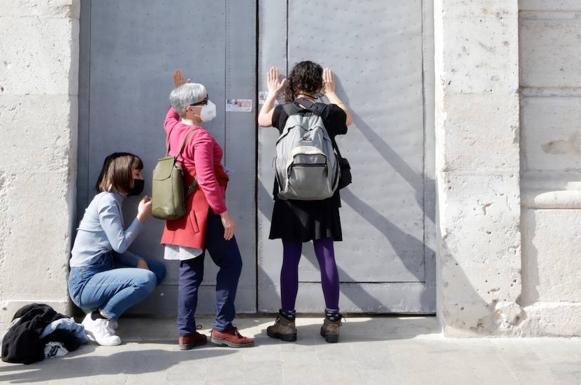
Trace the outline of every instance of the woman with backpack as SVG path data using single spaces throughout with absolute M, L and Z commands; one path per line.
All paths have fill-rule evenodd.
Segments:
M 120 152 L 109 155 L 104 162 L 96 186 L 97 194 L 88 206 L 80 223 L 71 254 L 68 288 L 72 301 L 87 314 L 82 323 L 89 338 L 100 345 L 118 345 L 122 341 L 115 333 L 119 318 L 126 310 L 145 299 L 163 279 L 166 272 L 164 264 L 155 260 L 147 260 L 129 251 L 129 247 L 137 237 L 145 220 L 151 215 L 151 201 L 149 197 L 143 197 L 139 203 L 136 216 L 129 226 L 125 228 L 122 211 L 122 206 L 127 196 L 138 195 L 142 193 L 144 185 L 142 160 L 134 154 Z
M 280 199 L 281 186 L 275 177 L 274 196 L 274 203 L 269 239 L 281 239 L 283 246 L 283 258 L 280 281 L 281 287 L 281 308 L 274 324 L 266 329 L 268 336 L 286 341 L 295 341 L 297 337 L 295 322 L 295 305 L 298 289 L 298 268 L 304 242 L 313 241 L 315 253 L 320 267 L 323 292 L 326 306 L 325 317 L 320 333 L 327 342 L 338 342 L 342 316 L 339 312 L 339 279 L 334 252 L 334 242 L 343 240 L 339 211 L 341 204 L 338 188 L 330 198 L 316 200 Z M 290 115 L 298 114 L 303 115 L 309 113 L 320 116 L 328 135 L 332 140 L 337 135 L 345 135 L 352 119 L 348 108 L 339 98 L 335 92 L 336 83 L 332 71 L 310 61 L 303 61 L 295 65 L 287 79 L 281 80 L 277 67 L 270 68 L 267 75 L 268 95 L 258 117 L 259 127 L 276 127 L 281 134 L 287 134 L 285 127 Z M 286 104 L 274 106 L 276 99 L 284 89 Z M 316 102 L 320 92 L 326 96 L 330 104 Z
M 187 197 L 185 217 L 166 221 L 161 241 L 165 246 L 165 259 L 179 261 L 178 314 L 177 319 L 179 348 L 185 351 L 207 343 L 207 336 L 196 331 L 195 316 L 199 287 L 203 280 L 205 251 L 208 250 L 213 261 L 219 268 L 216 280 L 216 316 L 210 338 L 214 344 L 232 347 L 247 347 L 255 344 L 252 338 L 242 336 L 232 322 L 235 317 L 235 299 L 242 266 L 242 260 L 234 233 L 235 225 L 226 206 L 225 195 L 228 177 L 222 164 L 223 150 L 217 141 L 202 125 L 216 117 L 216 107 L 209 99 L 204 85 L 186 81 L 181 70 L 175 70 L 174 75 L 175 88 L 170 94 L 170 107 L 164 121 L 167 148 L 172 156 L 176 156 L 183 168 L 185 186 L 198 186 Z

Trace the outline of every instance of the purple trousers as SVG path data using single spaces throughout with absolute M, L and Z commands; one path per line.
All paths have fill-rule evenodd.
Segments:
M 338 311 L 339 293 L 339 280 L 338 271 L 335 259 L 333 241 L 330 237 L 313 241 L 315 253 L 320 267 L 322 287 L 327 310 Z M 289 312 L 294 311 L 298 289 L 298 270 L 302 249 L 302 242 L 298 241 L 283 240 L 283 261 L 280 278 L 281 288 L 281 310 Z

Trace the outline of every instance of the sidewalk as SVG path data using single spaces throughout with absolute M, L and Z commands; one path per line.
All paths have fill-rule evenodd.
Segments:
M 449 339 L 440 335 L 436 319 L 432 317 L 408 317 L 404 318 L 349 318 L 342 330 L 342 341 L 337 344 L 326 344 L 318 334 L 321 318 L 298 319 L 299 339 L 296 343 L 283 343 L 268 338 L 263 331 L 272 319 L 258 318 L 239 319 L 237 323 L 245 335 L 256 335 L 257 347 L 244 349 L 229 349 L 210 345 L 189 351 L 179 351 L 175 342 L 175 320 L 157 319 L 123 319 L 120 324 L 120 334 L 126 343 L 117 347 L 86 346 L 66 357 L 48 360 L 29 366 L 0 363 L 0 384 L 44 383 L 49 384 L 124 384 L 257 385 L 365 384 L 432 385 L 522 384 L 527 385 L 581 385 L 581 339 L 540 338 L 520 339 Z M 211 324 L 208 319 L 199 320 L 207 334 Z

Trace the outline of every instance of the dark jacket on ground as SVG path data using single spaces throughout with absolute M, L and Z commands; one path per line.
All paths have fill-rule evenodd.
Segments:
M 48 305 L 42 304 L 31 304 L 20 308 L 14 315 L 13 320 L 20 319 L 11 326 L 2 340 L 2 361 L 6 362 L 30 364 L 44 359 L 44 348 L 51 335 L 41 340 L 40 337 L 45 327 L 54 321 L 63 318 L 67 318 L 66 316 L 58 313 Z

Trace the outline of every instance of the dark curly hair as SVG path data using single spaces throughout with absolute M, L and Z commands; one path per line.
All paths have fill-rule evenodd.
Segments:
M 321 90 L 323 83 L 323 68 L 318 64 L 311 61 L 301 61 L 294 66 L 287 80 L 287 86 L 285 90 L 285 100 L 288 102 L 292 102 L 300 92 L 311 94 L 314 94 Z

